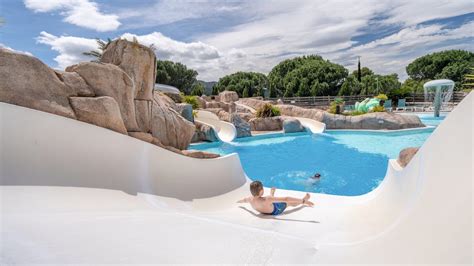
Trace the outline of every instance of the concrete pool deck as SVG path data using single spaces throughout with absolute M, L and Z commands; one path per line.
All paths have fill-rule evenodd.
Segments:
M 446 263 L 472 264 L 472 147 L 474 93 L 470 93 L 433 133 L 406 168 L 402 169 L 394 160 L 390 161 L 386 177 L 379 187 L 366 195 L 351 197 L 312 193 L 315 208 L 305 208 L 276 218 L 256 215 L 248 206 L 236 204 L 237 200 L 248 194 L 248 182 L 236 154 L 215 159 L 201 160 L 178 155 L 141 141 L 81 122 L 21 107 L 0 103 L 2 152 L 1 192 L 2 206 L 2 263 L 276 263 Z M 303 196 L 302 192 L 277 190 L 277 195 Z M 91 143 L 91 134 L 97 141 Z M 43 133 L 37 134 L 39 127 Z

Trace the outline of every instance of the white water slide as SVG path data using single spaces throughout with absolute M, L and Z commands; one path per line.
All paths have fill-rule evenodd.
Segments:
M 313 119 L 300 117 L 291 117 L 300 121 L 301 125 L 311 131 L 311 133 L 315 134 L 324 132 L 324 131 L 326 127 L 325 123 L 320 122 Z M 241 103 L 235 102 L 236 105 L 246 109 L 250 111 L 252 113 L 256 113 L 255 109 L 249 106 L 245 105 Z
M 235 126 L 231 123 L 224 121 L 220 120 L 218 116 L 211 112 L 202 110 L 197 110 L 195 121 L 209 126 L 213 128 L 217 135 L 220 140 L 224 142 L 231 142 L 237 137 L 237 132 Z
M 0 264 L 48 264 L 189 263 L 290 264 L 367 263 L 473 264 L 472 213 L 473 116 L 474 94 L 470 93 L 431 135 L 406 168 L 401 169 L 395 160 L 390 160 L 385 178 L 375 190 L 362 196 L 349 197 L 311 193 L 315 208 L 305 208 L 276 217 L 258 215 L 247 206 L 234 203 L 248 194 L 248 181 L 236 154 L 214 159 L 198 159 L 182 156 L 142 141 L 99 127 L 43 112 L 12 105 L 0 103 L 1 165 L 1 244 Z M 303 196 L 303 192 L 278 190 L 276 196 Z

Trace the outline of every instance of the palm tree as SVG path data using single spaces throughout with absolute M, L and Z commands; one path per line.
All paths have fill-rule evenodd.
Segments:
M 108 38 L 107 37 L 107 42 L 104 41 L 98 38 L 96 38 L 96 40 L 98 47 L 99 50 L 94 50 L 87 52 L 83 52 L 83 54 L 87 56 L 91 56 L 95 58 L 94 62 L 100 61 L 101 58 L 103 53 L 111 42 L 112 42 L 112 39 Z

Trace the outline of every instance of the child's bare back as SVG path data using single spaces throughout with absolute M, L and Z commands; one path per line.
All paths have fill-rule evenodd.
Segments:
M 295 207 L 299 205 L 313 206 L 315 204 L 309 200 L 310 196 L 311 195 L 307 193 L 304 197 L 300 199 L 291 197 L 274 197 L 275 189 L 276 188 L 272 188 L 271 191 L 270 196 L 263 197 L 264 192 L 262 183 L 259 181 L 255 181 L 250 184 L 250 188 L 252 196 L 243 199 L 237 202 L 240 203 L 250 203 L 253 208 L 263 214 L 276 215 L 281 214 L 285 210 L 287 206 Z

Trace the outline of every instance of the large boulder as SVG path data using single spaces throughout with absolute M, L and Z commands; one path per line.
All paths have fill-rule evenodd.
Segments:
M 181 114 L 184 118 L 191 122 L 194 122 L 193 111 L 192 105 L 187 103 L 178 103 L 180 104 L 176 104 L 176 111 Z
M 419 147 L 408 147 L 410 148 L 406 148 L 400 151 L 397 161 L 401 167 L 406 167 L 411 160 L 415 155 L 419 149 Z
M 211 142 L 215 142 L 219 141 L 219 140 L 216 133 L 213 128 L 207 125 L 197 122 L 195 123 L 196 129 L 195 133 L 192 139 L 192 142 L 199 142 L 204 141 Z
M 298 117 L 309 118 L 318 121 L 322 121 L 324 116 L 325 111 L 318 109 L 309 109 L 296 106 L 292 105 L 286 105 L 282 104 L 284 105 L 277 105 L 280 111 L 281 115 L 288 116 Z
M 301 125 L 300 121 L 294 118 L 286 118 L 284 119 L 283 120 L 282 126 L 284 134 L 285 133 L 288 133 L 301 132 L 305 130 L 303 126 Z
M 106 96 L 100 97 L 70 97 L 70 102 L 78 120 L 88 123 L 96 125 L 102 127 L 107 128 L 112 130 L 123 134 L 127 134 L 127 131 L 122 119 L 119 107 L 117 103 L 114 98 Z
M 390 130 L 394 130 L 410 128 L 425 127 L 417 115 L 402 115 L 393 113 L 381 112 L 368 113 L 366 114 L 355 116 L 349 116 L 332 114 L 325 112 L 323 116 L 323 121 L 328 129 L 369 129 L 378 130 L 383 129 Z
M 131 42 L 123 39 L 118 39 L 108 44 L 101 58 L 101 62 L 113 64 L 119 67 L 128 74 L 133 81 L 135 86 L 135 90 L 133 95 L 134 99 L 147 100 L 152 100 L 155 81 L 156 69 L 156 57 L 153 51 L 148 47 L 135 42 Z
M 65 68 L 67 72 L 76 72 L 82 77 L 93 90 L 96 96 L 109 96 L 115 99 L 119 106 L 124 123 L 128 131 L 140 131 L 136 120 L 135 108 L 133 99 L 134 83 L 126 73 L 121 69 L 119 67 L 112 64 L 97 63 L 91 62 L 85 62 Z
M 239 98 L 238 94 L 234 91 L 223 91 L 219 93 L 219 100 L 222 102 L 234 102 L 239 100 Z
M 70 105 L 68 96 L 78 96 L 84 90 L 68 86 L 63 82 L 53 70 L 36 58 L 23 54 L 17 53 L 1 48 L 0 49 L 0 101 L 21 106 L 72 118 L 76 117 Z
M 239 114 L 234 113 L 230 115 L 230 120 L 229 122 L 233 124 L 235 126 L 237 133 L 237 138 L 246 137 L 250 137 L 251 135 L 251 128 L 250 123 L 243 119 L 241 117 Z
M 277 131 L 282 130 L 282 121 L 281 117 L 268 117 L 266 118 L 254 118 L 249 121 L 251 128 L 252 131 Z
M 163 145 L 172 147 L 183 150 L 187 148 L 195 132 L 195 128 L 194 124 L 188 121 L 173 109 L 169 107 L 163 97 L 158 93 L 154 93 L 154 98 L 152 107 L 151 130 L 151 134 L 160 141 Z
M 236 107 L 235 103 L 231 102 L 232 103 L 220 102 L 216 101 L 212 101 L 210 102 L 206 102 L 206 108 L 220 108 L 226 111 L 227 112 L 231 113 L 235 112 Z
M 95 95 L 94 91 L 93 91 L 85 81 L 78 73 L 72 72 L 67 72 L 63 71 L 55 70 L 55 72 L 59 79 L 67 86 L 73 90 L 77 93 L 77 96 L 86 97 L 94 97 Z
M 256 110 L 260 108 L 266 104 L 269 103 L 273 103 L 270 101 L 265 101 L 253 98 L 242 98 L 238 100 L 238 103 L 248 106 Z
M 153 101 L 143 100 L 134 100 L 135 110 L 136 121 L 140 131 L 148 133 L 151 132 L 151 125 L 152 109 Z
M 233 124 L 236 128 L 237 134 L 237 138 L 243 137 L 247 137 L 251 136 L 251 127 L 249 122 L 250 118 L 248 120 L 243 118 L 247 116 L 248 114 L 252 118 L 256 117 L 255 116 L 251 114 L 245 113 L 230 113 L 220 108 L 211 108 L 205 110 L 208 111 L 212 112 L 218 116 L 220 120 L 228 122 Z
M 199 109 L 200 108 L 206 108 L 206 102 L 207 102 L 202 96 L 200 97 L 196 97 L 196 100 L 198 104 Z

